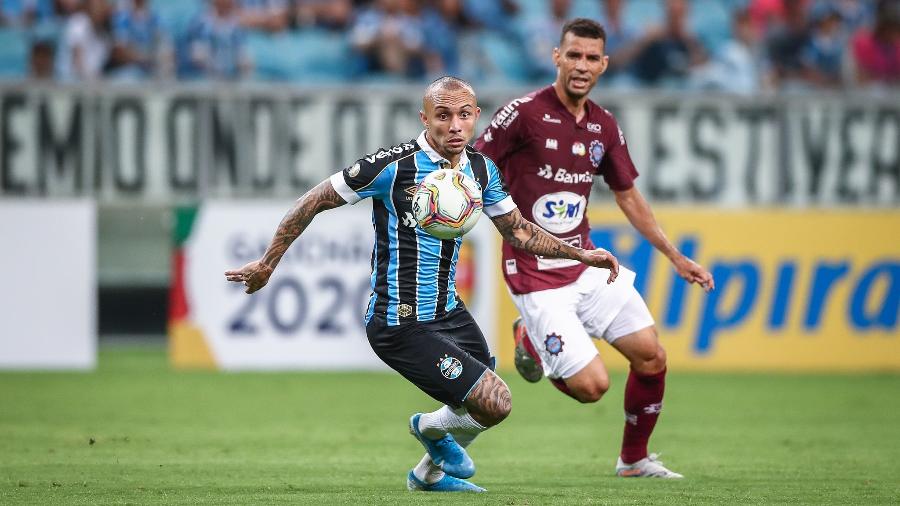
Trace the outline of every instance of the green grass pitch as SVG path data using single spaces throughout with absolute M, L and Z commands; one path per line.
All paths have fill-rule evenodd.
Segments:
M 405 474 L 422 455 L 422 448 L 405 432 L 409 414 L 437 405 L 393 373 L 222 373 L 169 371 L 161 348 L 101 348 L 99 370 L 94 373 L 0 373 L 0 504 L 273 504 L 441 504 L 449 500 L 471 504 L 533 505 L 540 504 L 875 504 L 900 503 L 900 375 L 669 374 L 665 407 L 651 445 L 669 466 L 688 477 L 680 482 L 614 478 L 613 469 L 622 430 L 622 373 L 613 373 L 613 389 L 599 404 L 583 406 L 559 394 L 547 383 L 528 385 L 513 372 L 503 374 L 513 393 L 513 413 L 502 425 L 486 433 L 469 449 L 479 469 L 473 480 L 490 491 L 479 496 L 412 493 L 405 491 Z

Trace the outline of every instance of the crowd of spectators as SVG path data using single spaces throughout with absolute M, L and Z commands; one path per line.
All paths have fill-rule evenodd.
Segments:
M 301 82 L 305 75 L 271 71 L 271 67 L 293 59 L 312 58 L 313 64 L 337 69 L 334 80 L 421 80 L 444 74 L 461 75 L 477 82 L 499 68 L 501 82 L 550 82 L 555 72 L 550 56 L 565 20 L 577 16 L 595 16 L 607 29 L 606 51 L 611 60 L 603 85 L 626 89 L 646 87 L 752 93 L 767 90 L 838 89 L 863 86 L 900 87 L 900 0 L 591 0 L 0 0 L 0 30 L 26 39 L 27 78 L 70 82 L 99 80 L 132 81 L 167 79 L 252 80 L 276 77 Z M 714 4 L 724 18 L 703 24 L 695 20 Z M 312 44 L 315 38 L 296 38 L 309 33 L 341 49 L 332 53 Z

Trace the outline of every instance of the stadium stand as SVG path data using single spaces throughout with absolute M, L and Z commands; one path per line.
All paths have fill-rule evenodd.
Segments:
M 587 17 L 604 20 L 603 0 L 524 0 L 488 1 L 458 0 L 456 5 L 461 15 L 449 18 L 439 12 L 437 2 L 382 2 L 374 0 L 353 2 L 355 16 L 369 9 L 389 8 L 394 19 L 431 28 L 449 26 L 454 32 L 437 52 L 437 59 L 450 55 L 453 61 L 434 66 L 435 51 L 425 48 L 417 61 L 412 61 L 404 72 L 387 73 L 368 62 L 350 44 L 350 26 L 337 26 L 329 19 L 315 20 L 315 2 L 290 1 L 288 28 L 263 31 L 247 28 L 247 43 L 254 69 L 239 78 L 268 82 L 327 83 L 353 78 L 363 82 L 380 83 L 420 81 L 441 73 L 455 72 L 477 83 L 508 84 L 526 84 L 545 81 L 548 69 L 536 69 L 528 48 L 536 23 L 548 21 L 552 9 L 563 9 L 569 17 Z M 753 51 L 764 52 L 767 37 L 783 23 L 778 1 L 744 0 L 694 0 L 687 3 L 689 26 L 713 60 L 735 40 L 732 30 L 737 13 L 747 10 L 757 30 Z M 56 3 L 56 11 L 43 9 L 31 18 L 11 11 L 0 17 L 5 26 L 0 27 L 0 79 L 24 79 L 29 73 L 32 42 L 39 41 L 45 45 L 58 39 L 68 17 L 79 11 L 80 0 Z M 196 20 L 211 8 L 214 0 L 150 0 L 150 7 L 159 17 L 168 37 L 173 43 L 179 72 L 171 74 L 181 78 L 198 78 L 198 72 L 185 71 L 188 30 Z M 843 47 L 848 47 L 853 36 L 874 26 L 877 1 L 863 0 L 849 10 L 847 2 L 832 0 L 805 0 L 803 4 L 814 21 L 825 8 L 841 14 Z M 638 36 L 638 41 L 666 22 L 668 2 L 660 0 L 622 0 L 623 20 Z M 841 54 L 839 85 L 847 86 L 858 80 L 852 73 L 854 51 Z M 692 76 L 677 78 L 676 88 L 691 89 L 691 83 L 704 81 L 703 89 L 709 89 L 709 81 L 702 78 L 709 71 L 692 67 Z M 760 79 L 759 87 L 782 85 L 777 79 Z M 129 0 L 110 0 L 109 5 L 128 8 Z M 636 79 L 625 79 L 629 86 L 651 85 Z M 819 87 L 820 81 L 809 79 L 800 86 Z M 115 68 L 110 68 L 104 76 L 115 78 Z M 616 77 L 631 73 L 627 67 Z M 426 18 L 439 24 L 422 23 Z M 815 27 L 812 23 L 808 30 L 811 35 Z

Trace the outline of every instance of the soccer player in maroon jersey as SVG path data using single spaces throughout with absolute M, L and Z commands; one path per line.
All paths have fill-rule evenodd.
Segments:
M 633 186 L 638 174 L 629 155 L 624 136 L 612 114 L 588 99 L 588 94 L 608 66 L 608 58 L 604 53 L 605 33 L 601 25 L 589 19 L 573 19 L 563 27 L 559 48 L 554 49 L 553 58 L 558 70 L 554 84 L 514 100 L 496 112 L 489 126 L 475 142 L 475 147 L 495 161 L 523 215 L 566 242 L 581 248 L 592 248 L 585 211 L 595 175 L 601 176 L 614 193 L 616 202 L 635 228 L 671 261 L 681 278 L 712 291 L 714 280 L 708 271 L 679 252 L 663 234 L 642 194 Z M 605 339 L 630 361 L 630 370 L 625 389 L 625 425 L 622 449 L 615 469 L 619 476 L 679 478 L 646 449 L 662 406 L 666 369 L 666 354 L 659 342 L 653 319 L 639 292 L 633 287 L 634 272 L 621 267 L 617 282 L 607 285 L 605 271 L 568 261 L 543 258 L 503 244 L 503 274 L 521 317 L 514 325 L 516 368 L 527 381 L 538 382 L 544 374 L 561 391 L 583 403 L 597 402 L 609 388 L 609 375 L 590 336 Z

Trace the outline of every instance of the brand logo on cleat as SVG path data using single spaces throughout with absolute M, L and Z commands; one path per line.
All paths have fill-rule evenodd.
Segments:
M 437 364 L 443 376 L 448 379 L 455 379 L 459 377 L 463 370 L 463 366 L 459 360 L 454 357 L 450 357 L 446 353 L 443 358 L 439 360 Z
M 657 414 L 661 412 L 662 407 L 662 403 L 653 403 L 643 408 L 644 413 L 647 414 Z

